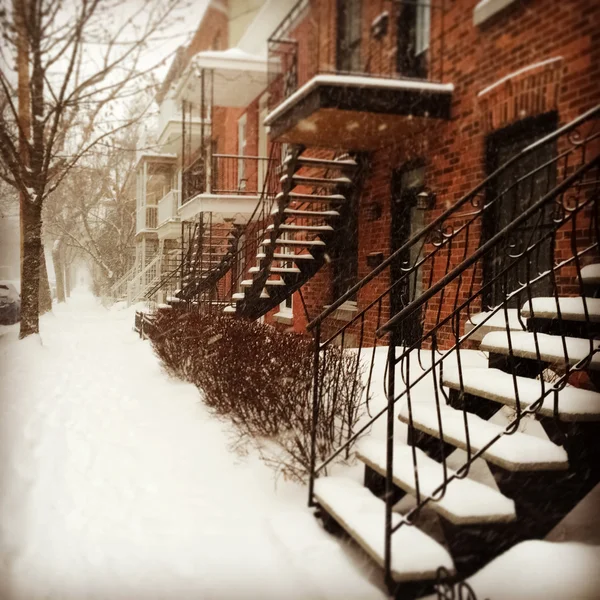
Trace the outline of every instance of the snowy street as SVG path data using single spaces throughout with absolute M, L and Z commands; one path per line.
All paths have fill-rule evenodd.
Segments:
M 307 507 L 305 488 L 280 480 L 251 452 L 243 457 L 231 450 L 228 428 L 206 410 L 195 387 L 167 378 L 147 342 L 141 341 L 131 328 L 133 322 L 131 310 L 105 310 L 89 292 L 80 290 L 42 319 L 41 334 L 17 343 L 17 328 L 5 328 L 0 336 L 0 598 L 5 599 L 72 599 L 97 598 L 149 600 L 157 598 L 198 599 L 256 599 L 384 598 L 377 570 L 364 556 L 342 546 L 321 528 Z

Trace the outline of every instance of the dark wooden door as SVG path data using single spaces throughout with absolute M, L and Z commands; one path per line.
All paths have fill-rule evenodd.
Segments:
M 484 263 L 484 284 L 491 283 L 490 287 L 484 297 L 484 302 L 489 306 L 497 306 L 503 302 L 507 295 L 519 289 L 524 283 L 549 270 L 552 265 L 553 253 L 551 238 L 546 236 L 551 225 L 551 206 L 542 213 L 537 213 L 504 242 L 493 250 Z M 506 227 L 520 214 L 540 199 L 556 184 L 556 165 L 552 160 L 556 154 L 555 144 L 544 144 L 503 171 L 490 188 L 488 201 L 495 200 L 495 205 L 484 220 L 484 238 L 488 239 Z M 487 144 L 488 170 L 490 174 L 530 144 L 544 136 L 556 128 L 556 120 L 550 116 L 544 118 L 527 120 L 490 137 Z M 537 296 L 548 295 L 551 291 L 551 281 L 548 276 L 532 286 L 532 293 Z M 527 299 L 523 295 L 513 297 L 510 307 L 517 308 Z M 528 247 L 536 248 L 525 257 L 518 259 Z
M 418 208 L 418 194 L 423 191 L 424 179 L 424 167 L 416 166 L 395 171 L 392 176 L 391 245 L 392 253 L 401 248 L 409 239 L 424 227 L 424 211 Z M 420 245 L 414 245 L 401 253 L 397 260 L 392 263 L 391 268 L 392 283 L 402 279 L 402 283 L 395 286 L 392 290 L 390 301 L 391 307 L 391 315 L 395 315 L 423 292 L 422 269 L 413 270 L 407 277 L 407 271 L 416 265 L 422 253 Z M 396 343 L 406 346 L 412 345 L 422 337 L 421 309 L 402 322 L 396 332 Z

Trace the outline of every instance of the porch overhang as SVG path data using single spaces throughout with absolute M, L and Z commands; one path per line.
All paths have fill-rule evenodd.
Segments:
M 174 217 L 164 222 L 159 224 L 156 231 L 158 236 L 158 240 L 173 239 L 178 239 L 181 235 L 181 225 L 179 217 Z
M 233 220 L 233 222 L 241 224 L 246 223 L 253 212 L 260 198 L 260 195 L 233 195 L 204 193 L 197 195 L 178 208 L 178 214 L 183 221 L 191 220 L 200 213 L 205 212 L 209 212 L 213 213 L 213 223 L 222 222 L 226 220 Z
M 405 135 L 422 127 L 430 119 L 449 119 L 454 85 L 435 83 L 420 80 L 341 75 L 317 75 L 286 99 L 266 117 L 265 123 L 270 129 L 271 136 L 278 141 L 313 146 L 337 147 L 348 150 L 372 150 L 389 144 L 390 136 Z
M 202 96 L 202 83 L 200 72 L 205 71 L 208 79 L 205 83 L 205 94 L 210 93 L 215 106 L 242 108 L 249 104 L 266 89 L 268 77 L 266 58 L 248 53 L 238 48 L 232 48 L 222 51 L 204 51 L 197 54 L 185 73 L 177 90 L 177 97 L 182 100 L 197 103 Z

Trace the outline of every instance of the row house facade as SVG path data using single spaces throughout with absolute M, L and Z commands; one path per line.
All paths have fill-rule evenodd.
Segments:
M 138 207 L 138 271 L 128 284 L 130 302 L 144 298 L 177 309 L 216 311 L 315 336 L 314 437 L 319 420 L 319 358 L 330 344 L 373 356 L 378 345 L 387 347 L 387 408 L 375 416 L 387 420 L 387 443 L 358 455 L 365 464 L 365 483 L 382 529 L 373 537 L 368 520 L 337 499 L 352 493 L 353 485 L 325 478 L 313 444 L 309 500 L 326 522 L 344 528 L 384 570 L 387 585 L 400 599 L 432 592 L 432 582 L 461 580 L 525 537 L 543 538 L 600 480 L 597 465 L 597 429 L 583 429 L 585 452 L 574 451 L 546 421 L 548 446 L 531 447 L 515 433 L 524 415 L 535 411 L 555 421 L 599 420 L 597 296 L 599 282 L 598 141 L 600 86 L 600 4 L 591 0 L 271 0 L 251 2 L 211 0 L 190 45 L 179 52 L 159 92 L 159 130 L 141 153 L 136 170 Z M 427 504 L 446 518 L 445 540 L 421 540 L 418 528 L 395 523 L 392 500 L 404 494 L 416 496 L 415 516 Z M 544 399 L 560 392 L 558 383 L 580 389 L 586 409 L 549 408 Z M 493 498 L 465 476 L 472 462 L 484 456 L 496 481 Z M 551 518 L 533 518 L 530 508 L 552 484 L 562 499 Z M 489 373 L 471 373 L 461 362 L 461 349 L 487 352 Z M 496 431 L 490 423 L 492 402 L 516 407 L 516 416 L 506 428 Z M 432 408 L 412 409 L 410 390 L 421 381 L 431 381 Z M 482 499 L 473 515 L 447 491 L 449 481 Z M 394 446 L 394 408 L 399 399 L 409 400 L 398 416 L 408 428 L 407 446 Z M 448 470 L 446 462 L 450 444 L 467 453 L 459 474 Z M 418 479 L 417 454 L 428 469 L 443 469 L 443 484 Z M 509 434 L 517 449 L 511 454 L 489 449 Z M 524 405 L 525 387 L 541 381 L 540 396 Z M 406 473 L 393 469 L 405 447 L 411 467 Z M 557 378 L 551 388 L 544 387 L 543 376 L 551 366 Z M 530 488 L 518 477 L 523 470 L 537 482 Z M 410 367 L 411 355 L 423 374 L 415 380 Z M 420 560 L 407 560 L 405 548 L 412 545 Z M 552 469 L 564 470 L 568 477 L 549 479 Z M 582 485 L 564 491 L 571 476 Z M 366 361 L 369 387 L 374 365 Z M 501 395 L 501 384 L 515 390 Z M 481 381 L 493 381 L 491 392 Z

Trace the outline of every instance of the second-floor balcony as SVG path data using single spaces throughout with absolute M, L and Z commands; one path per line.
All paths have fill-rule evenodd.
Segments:
M 184 219 L 188 219 L 199 212 L 207 211 L 221 215 L 226 218 L 234 217 L 238 215 L 251 214 L 262 192 L 268 172 L 268 166 L 270 159 L 266 157 L 208 153 L 208 157 L 199 156 L 183 171 L 180 215 Z
M 334 3 L 315 0 L 300 0 L 269 39 L 269 113 L 265 121 L 273 138 L 281 142 L 354 150 L 371 150 L 389 144 L 390 137 L 403 137 L 422 128 L 431 119 L 449 119 L 454 86 L 444 78 L 444 9 L 442 3 L 425 0 L 384 0 L 380 3 L 362 0 L 340 0 Z

